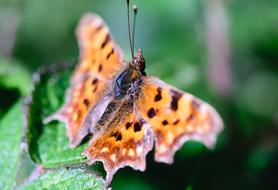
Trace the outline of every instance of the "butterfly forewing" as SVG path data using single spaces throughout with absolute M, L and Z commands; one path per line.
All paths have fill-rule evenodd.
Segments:
M 145 77 L 141 87 L 140 95 L 137 101 L 137 109 L 140 114 L 151 126 L 155 134 L 156 143 L 155 160 L 158 161 L 172 164 L 175 151 L 181 147 L 185 141 L 192 140 L 196 140 L 205 144 L 206 146 L 211 147 L 215 144 L 216 137 L 222 128 L 222 121 L 219 115 L 211 106 L 188 93 L 183 92 L 166 84 L 158 79 L 151 77 Z
M 74 81 L 81 77 L 85 74 L 97 74 L 102 78 L 109 79 L 113 79 L 115 75 L 118 71 L 123 69 L 126 64 L 123 60 L 123 55 L 122 50 L 118 47 L 114 41 L 109 29 L 100 17 L 96 15 L 92 14 L 86 14 L 81 20 L 77 28 L 76 33 L 80 50 L 80 60 L 75 73 L 72 78 L 72 81 Z
M 65 122 L 68 129 L 68 134 L 72 147 L 76 147 L 87 134 L 88 134 L 89 130 L 86 125 L 82 125 L 88 113 L 102 98 L 106 94 L 112 89 L 112 82 L 115 75 L 124 68 L 126 64 L 123 60 L 121 51 L 114 42 L 108 28 L 99 16 L 92 14 L 87 14 L 82 18 L 76 31 L 80 52 L 79 62 L 71 80 L 71 85 L 67 92 L 66 102 L 60 110 L 45 120 L 45 123 L 55 119 Z

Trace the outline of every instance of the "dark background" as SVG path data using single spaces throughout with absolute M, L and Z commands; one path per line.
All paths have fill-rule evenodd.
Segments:
M 206 149 L 203 145 L 195 142 L 187 142 L 176 155 L 174 165 L 167 165 L 153 162 L 153 153 L 148 155 L 147 170 L 143 173 L 135 171 L 129 168 L 121 169 L 115 176 L 112 183 L 113 189 L 264 189 L 277 189 L 278 165 L 278 16 L 278 0 L 272 0 L 263 1 L 259 0 L 176 0 L 168 1 L 154 0 L 150 1 L 136 0 L 139 10 L 135 46 L 142 48 L 146 59 L 147 73 L 158 77 L 167 82 L 199 97 L 213 105 L 219 112 L 223 118 L 225 125 L 224 131 L 220 135 L 215 149 L 211 151 Z M 31 88 L 31 74 L 42 65 L 60 63 L 66 61 L 75 62 L 78 58 L 78 49 L 74 32 L 76 26 L 81 15 L 87 12 L 94 12 L 100 15 L 108 24 L 116 40 L 124 50 L 126 54 L 126 59 L 130 58 L 127 30 L 126 4 L 124 0 L 109 1 L 85 0 L 80 1 L 72 0 L 58 0 L 54 1 L 40 0 L 0 0 L 0 120 L 19 98 L 28 94 Z

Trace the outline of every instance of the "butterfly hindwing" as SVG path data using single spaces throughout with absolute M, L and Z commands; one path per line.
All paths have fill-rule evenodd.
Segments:
M 87 157 L 90 164 L 94 163 L 96 161 L 102 161 L 104 165 L 106 172 L 106 184 L 109 184 L 114 174 L 118 169 L 126 166 L 130 166 L 134 169 L 144 171 L 146 166 L 145 159 L 146 154 L 153 148 L 153 134 L 151 129 L 147 122 L 145 121 L 137 115 L 133 108 L 133 100 L 128 100 L 121 103 L 116 103 L 117 107 L 113 106 L 116 110 L 114 112 L 113 108 L 106 108 L 112 110 L 108 113 L 115 116 L 108 121 L 104 121 L 103 131 L 98 135 L 92 139 L 84 153 Z M 107 118 L 104 112 L 103 118 Z M 99 123 L 102 123 L 100 119 Z
M 71 80 L 70 86 L 67 92 L 66 102 L 60 110 L 45 120 L 46 123 L 52 120 L 59 120 L 65 122 L 67 126 L 67 131 L 70 141 L 72 147 L 76 147 L 88 133 L 90 129 L 86 128 L 87 125 L 83 125 L 84 122 L 89 112 L 103 97 L 106 94 L 112 89 L 112 81 L 116 74 L 124 68 L 126 64 L 123 60 L 121 51 L 114 42 L 108 28 L 99 16 L 92 14 L 86 14 L 81 20 L 76 31 L 80 52 L 79 62 Z
M 196 140 L 202 142 L 208 147 L 212 147 L 215 143 L 216 137 L 222 128 L 223 124 L 221 119 L 217 112 L 208 104 L 202 101 L 190 94 L 181 91 L 164 83 L 158 79 L 151 77 L 145 77 L 142 84 L 139 97 L 137 103 L 137 109 L 143 119 L 147 121 L 151 126 L 155 134 L 156 141 L 155 160 L 161 162 L 172 163 L 174 154 L 187 140 Z

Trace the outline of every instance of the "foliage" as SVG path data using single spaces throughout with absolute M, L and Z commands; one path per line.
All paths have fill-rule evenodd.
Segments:
M 277 124 L 278 102 L 277 95 L 278 77 L 277 73 L 278 31 L 277 27 L 278 9 L 278 0 L 261 1 L 257 0 L 212 1 L 180 0 L 166 1 L 155 0 L 151 1 L 137 1 L 139 9 L 135 46 L 142 48 L 147 62 L 147 73 L 158 77 L 211 103 L 221 114 L 225 123 L 225 128 L 214 150 L 210 151 L 197 142 L 187 142 L 176 155 L 174 164 L 170 166 L 153 162 L 153 152 L 147 158 L 147 171 L 143 173 L 126 168 L 119 171 L 115 176 L 111 185 L 115 189 L 260 189 L 264 188 L 277 189 L 278 141 Z M 70 64 L 59 64 L 65 61 L 75 63 L 78 57 L 78 48 L 73 31 L 81 15 L 89 11 L 99 13 L 108 24 L 116 40 L 126 53 L 126 59 L 130 58 L 126 25 L 125 1 L 105 1 L 87 0 L 81 1 L 67 0 L 53 1 L 31 0 L 17 1 L 5 0 L 0 2 L 0 55 L 3 49 L 12 47 L 10 55 L 0 57 L 0 179 L 0 189 L 103 189 L 102 172 L 100 165 L 86 166 L 86 159 L 80 154 L 88 143 L 88 139 L 74 150 L 69 148 L 64 124 L 55 121 L 46 125 L 41 121 L 63 105 L 65 91 L 68 85 L 70 75 L 74 67 Z M 217 95 L 210 85 L 207 51 L 207 19 L 208 3 L 203 2 L 217 3 L 222 2 L 227 19 L 228 33 L 231 53 L 230 58 L 230 70 L 232 74 L 232 91 L 227 97 Z M 32 179 L 37 170 L 26 166 L 25 162 L 33 162 L 36 168 L 45 168 Z M 17 28 L 10 19 L 10 14 L 18 18 L 20 23 Z M 2 44 L 7 37 L 15 38 L 15 44 Z M 21 101 L 28 93 L 27 105 L 23 110 Z M 31 160 L 26 161 L 25 152 L 21 147 L 26 147 Z M 4 28 L 9 28 L 7 34 Z
M 1 189 L 12 189 L 15 185 L 15 181 L 19 167 L 21 153 L 22 153 L 21 141 L 23 136 L 23 114 L 21 102 L 17 102 L 11 109 L 0 123 L 0 140 L 1 138 L 0 145 L 1 149 L 0 154 L 0 166 L 1 170 L 0 175 L 0 185 Z
M 27 137 L 28 147 L 31 158 L 37 163 L 42 165 L 47 168 L 60 167 L 84 162 L 86 160 L 81 155 L 85 144 L 75 149 L 70 149 L 68 145 L 68 140 L 65 134 L 65 127 L 63 123 L 53 122 L 43 126 L 43 119 L 44 119 L 55 111 L 62 105 L 64 93 L 67 86 L 70 72 L 66 71 L 73 68 L 66 68 L 65 72 L 60 72 L 59 75 L 55 74 L 50 75 L 51 70 L 62 70 L 62 68 L 55 67 L 47 70 L 42 69 L 37 73 L 34 74 L 33 91 L 31 95 L 28 99 L 28 107 L 26 115 L 27 125 L 28 130 Z
M 30 184 L 21 187 L 22 190 L 27 190 L 48 189 L 58 190 L 61 189 L 81 189 L 88 190 L 86 189 L 102 190 L 104 189 L 103 184 L 103 180 L 102 180 L 98 178 L 90 172 L 79 168 L 75 169 L 68 169 L 50 170 L 41 175 L 37 178 Z

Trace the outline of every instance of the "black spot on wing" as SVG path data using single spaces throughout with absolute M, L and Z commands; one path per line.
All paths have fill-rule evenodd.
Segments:
M 137 121 L 134 125 L 134 132 L 138 132 L 141 131 L 142 125 L 138 122 Z
M 150 108 L 147 114 L 149 118 L 154 118 L 152 117 L 156 116 L 156 112 L 155 112 L 154 108 Z
M 178 120 L 177 120 L 172 124 L 176 125 L 180 122 L 179 118 Z
M 102 64 L 100 64 L 98 68 L 98 72 L 101 72 L 103 68 Z
M 125 125 L 127 131 L 129 129 L 132 124 L 132 122 L 127 122 Z
M 90 102 L 88 99 L 84 99 L 83 102 L 84 104 L 88 109 Z
M 182 97 L 182 93 L 175 90 L 171 90 L 171 95 L 172 95 L 171 99 L 172 97 L 171 102 L 171 109 L 175 111 L 178 110 L 178 102 L 181 97 Z
M 162 89 L 160 86 L 157 90 L 157 93 L 154 99 L 155 102 L 157 102 L 161 100 L 162 98 L 162 94 L 161 96 L 162 90 Z
M 94 93 L 97 91 L 98 87 L 98 85 L 95 85 L 92 91 Z
M 169 124 L 167 120 L 163 120 L 162 122 L 162 126 L 163 125 L 165 126 Z
M 107 34 L 104 41 L 101 46 L 101 49 L 103 49 L 111 39 L 110 35 L 108 34 Z
M 96 77 L 92 82 L 93 88 L 92 93 L 95 93 L 97 91 L 98 85 L 98 80 Z
M 92 85 L 94 85 L 98 83 L 98 79 L 96 78 L 92 81 Z
M 121 141 L 122 139 L 122 134 L 119 132 L 112 132 L 110 135 L 110 137 L 114 137 L 116 141 Z
M 109 59 L 110 57 L 114 52 L 114 48 L 112 48 L 111 52 L 108 53 L 106 57 L 106 59 Z

